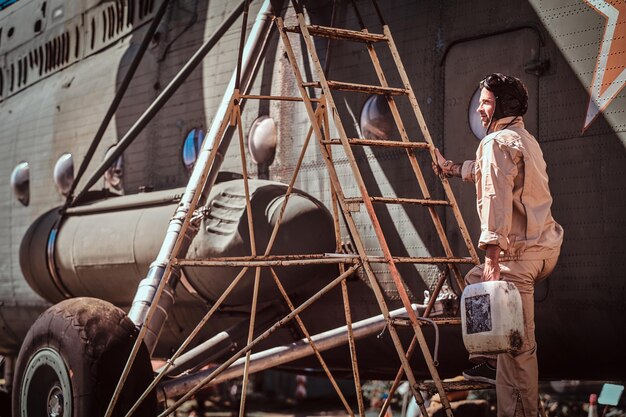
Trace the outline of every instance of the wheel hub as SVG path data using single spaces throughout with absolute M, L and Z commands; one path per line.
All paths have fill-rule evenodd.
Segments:
M 72 413 L 72 393 L 69 372 L 64 360 L 57 351 L 51 348 L 43 348 L 34 354 L 26 367 L 22 384 L 20 388 L 20 417 L 70 417 Z
M 59 417 L 63 416 L 64 405 L 62 389 L 58 386 L 54 386 L 50 391 L 48 397 L 48 404 L 47 408 L 49 417 Z

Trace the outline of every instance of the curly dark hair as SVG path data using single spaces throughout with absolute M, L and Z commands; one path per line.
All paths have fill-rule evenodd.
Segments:
M 526 113 L 528 106 L 528 94 L 527 89 L 521 80 L 515 77 L 506 75 L 499 73 L 493 73 L 486 76 L 479 84 L 480 88 L 485 88 L 493 93 L 496 98 L 496 105 L 493 117 L 494 120 L 509 116 L 521 116 Z

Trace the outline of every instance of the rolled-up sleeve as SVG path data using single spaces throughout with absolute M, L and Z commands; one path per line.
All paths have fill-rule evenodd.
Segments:
M 480 184 L 476 186 L 481 188 L 478 193 L 479 199 L 478 204 L 481 220 L 481 233 L 478 247 L 485 250 L 487 245 L 497 245 L 503 250 L 507 250 L 509 245 L 508 236 L 511 229 L 513 206 L 513 194 L 514 180 L 517 173 L 517 166 L 509 148 L 496 140 L 491 140 L 482 145 L 482 153 L 480 162 L 481 168 Z
M 470 182 L 474 183 L 476 181 L 475 178 L 475 161 L 473 160 L 468 160 L 463 162 L 461 170 L 461 174 L 462 180 L 466 182 Z

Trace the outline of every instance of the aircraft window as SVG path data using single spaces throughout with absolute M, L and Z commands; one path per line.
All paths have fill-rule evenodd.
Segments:
M 91 49 L 94 49 L 95 43 L 95 37 L 96 25 L 95 20 L 93 17 L 91 20 Z
M 371 139 L 389 139 L 394 130 L 394 120 L 386 98 L 380 95 L 371 95 L 366 101 L 361 111 L 360 118 L 360 123 L 361 133 L 364 138 Z
M 194 128 L 187 135 L 184 141 L 182 152 L 182 157 L 184 165 L 188 173 L 190 174 L 196 161 L 198 157 L 199 152 L 201 148 L 204 137 L 204 132 L 202 129 Z
M 116 191 L 121 192 L 123 191 L 123 178 L 124 166 L 123 155 L 120 155 L 111 165 L 104 173 L 105 186 L 107 186 Z M 105 155 L 105 160 L 112 153 L 115 146 L 111 146 L 107 151 Z
M 273 161 L 277 144 L 277 134 L 275 122 L 270 116 L 261 116 L 253 122 L 248 135 L 248 148 L 253 161 L 257 164 L 271 164 Z
M 29 202 L 29 166 L 27 162 L 20 162 L 14 169 L 11 174 L 10 180 L 11 186 L 15 195 L 20 203 L 25 206 L 28 206 Z
M 75 31 L 75 37 L 76 41 L 75 44 L 75 48 L 74 52 L 75 58 L 78 58 L 79 56 L 80 35 L 80 31 L 78 26 L 76 26 Z
M 22 76 L 22 61 L 20 60 L 18 60 L 18 84 L 17 82 L 18 88 L 21 84 Z
M 40 32 L 42 27 L 42 23 L 41 19 L 37 19 L 34 26 L 34 31 L 35 33 L 39 33 Z
M 468 121 L 472 132 L 477 139 L 481 140 L 485 135 L 485 129 L 482 125 L 480 117 L 476 110 L 478 108 L 480 96 L 480 88 L 477 88 L 472 97 L 469 104 L 468 115 Z
M 107 25 L 107 20 L 106 9 L 102 11 L 103 30 L 102 35 L 102 41 L 103 43 L 106 39 Z
M 10 27 L 7 33 L 8 38 L 11 38 L 13 36 L 14 32 L 14 27 Z
M 119 2 L 116 2 L 117 22 L 117 31 L 118 33 L 122 31 L 123 30 L 124 20 L 124 5 L 121 1 L 117 1 Z
M 127 17 L 127 26 L 131 26 L 133 24 L 134 16 L 134 2 L 135 1 L 131 0 L 129 2 L 128 0 Z
M 38 50 L 39 62 L 39 75 L 41 76 L 43 72 L 44 66 L 44 51 L 42 46 L 40 46 Z
M 67 32 L 64 34 L 65 44 L 65 50 L 64 63 L 65 63 L 69 62 L 70 54 L 70 34 L 71 33 Z
M 53 178 L 56 186 L 58 190 L 62 195 L 67 196 L 74 179 L 74 172 L 73 159 L 71 154 L 65 153 L 58 159 L 55 165 L 53 173 Z

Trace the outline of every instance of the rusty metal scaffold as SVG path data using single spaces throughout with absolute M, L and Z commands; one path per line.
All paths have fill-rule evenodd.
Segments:
M 250 269 L 255 269 L 250 319 L 246 345 L 218 366 L 196 375 L 191 386 L 185 385 L 184 394 L 159 416 L 169 415 L 201 388 L 217 381 L 234 363 L 241 365 L 242 386 L 239 416 L 245 415 L 247 385 L 253 357 L 252 350 L 277 330 L 293 320 L 305 336 L 303 340 L 317 358 L 349 415 L 355 415 L 322 356 L 317 337 L 311 335 L 299 314 L 334 288 L 341 287 L 346 324 L 347 343 L 350 351 L 359 415 L 365 415 L 352 317 L 346 279 L 361 268 L 371 288 L 402 365 L 388 396 L 388 401 L 405 375 L 424 416 L 428 416 L 418 383 L 409 363 L 412 353 L 419 347 L 447 415 L 452 417 L 452 411 L 442 382 L 421 328 L 429 314 L 447 277 L 445 273 L 440 274 L 429 301 L 419 317 L 410 299 L 397 264 L 442 264 L 450 271 L 461 289 L 464 285 L 458 266 L 462 264 L 479 264 L 478 257 L 447 179 L 440 177 L 445 196 L 443 200 L 433 199 L 415 153 L 425 151 L 436 161 L 434 145 L 390 31 L 375 0 L 372 1 L 383 30 L 382 34 L 370 33 L 364 24 L 356 5 L 351 2 L 362 30 L 352 30 L 308 24 L 301 3 L 291 0 L 297 22 L 296 26 L 286 26 L 283 17 L 277 14 L 272 17 L 295 78 L 301 97 L 257 95 L 248 94 L 247 87 L 239 84 L 246 24 L 247 4 L 243 20 L 238 70 L 232 92 L 219 119 L 214 122 L 217 134 L 204 140 L 214 140 L 212 145 L 203 145 L 204 159 L 195 166 L 192 178 L 198 177 L 196 186 L 188 186 L 175 220 L 179 222 L 176 236 L 151 302 L 146 311 L 135 346 L 109 405 L 106 416 L 110 416 L 139 346 L 145 337 L 148 323 L 155 313 L 161 296 L 166 290 L 168 281 L 178 277 L 184 266 L 227 267 L 240 268 L 239 272 L 227 288 L 159 372 L 141 397 L 126 415 L 131 416 L 148 394 L 159 387 L 168 372 Z M 255 230 L 250 201 L 250 194 L 241 113 L 244 100 L 274 100 L 295 101 L 303 103 L 311 123 L 285 193 L 285 197 L 265 250 L 260 255 L 255 245 Z M 184 240 L 193 237 L 201 206 L 211 186 L 210 171 L 216 160 L 224 133 L 230 126 L 238 139 L 243 178 L 251 253 L 245 257 L 227 257 L 207 259 L 185 259 Z M 271 253 L 303 162 L 313 135 L 324 160 L 330 183 L 337 254 L 275 255 Z M 399 257 L 392 254 L 375 210 L 374 204 L 418 205 L 427 208 L 445 254 L 438 257 Z M 377 196 L 370 196 L 352 148 L 357 147 L 392 147 L 404 151 L 422 195 L 420 199 Z M 381 95 L 386 98 L 401 140 L 385 140 L 348 137 L 333 97 L 334 90 Z M 380 85 L 367 85 L 328 80 L 312 38 L 317 36 L 335 40 L 359 42 L 366 47 Z M 285 290 L 275 268 L 313 264 L 338 264 L 339 275 L 296 308 Z M 290 312 L 258 336 L 254 337 L 256 310 L 262 268 L 268 269 L 275 284 Z M 449 207 L 452 211 L 469 256 L 454 256 L 437 207 Z M 390 311 L 377 275 L 372 267 L 374 263 L 384 264 L 402 303 L 405 318 L 398 318 L 398 313 Z M 353 180 L 360 193 L 360 197 L 347 197 L 338 176 L 332 151 L 333 147 L 341 147 L 347 159 Z M 369 255 L 353 215 L 355 205 L 364 208 L 383 256 Z M 390 87 L 374 46 L 375 42 L 387 45 L 402 82 L 402 87 Z M 406 98 L 421 130 L 422 140 L 410 140 L 396 101 L 401 97 Z M 302 37 L 317 80 L 305 80 L 290 37 Z M 356 250 L 354 254 L 342 253 L 341 225 L 347 229 Z M 397 332 L 396 326 L 410 327 L 414 333 L 410 345 L 406 351 Z M 331 138 L 331 119 L 339 138 Z M 382 417 L 390 403 L 386 401 L 381 411 Z M 320 91 L 319 96 L 311 95 L 310 91 Z M 448 319 L 443 324 L 457 321 Z

